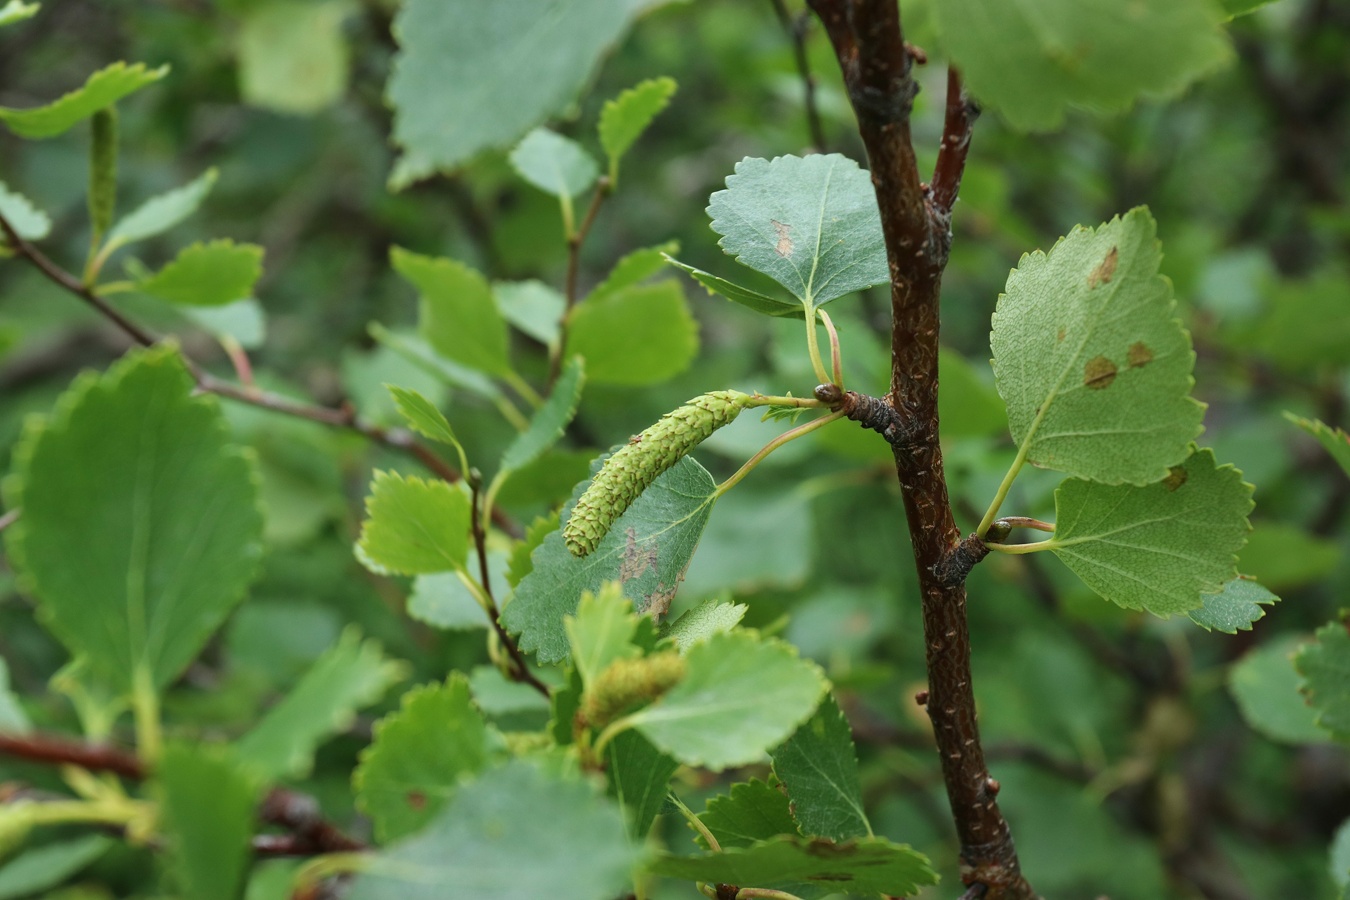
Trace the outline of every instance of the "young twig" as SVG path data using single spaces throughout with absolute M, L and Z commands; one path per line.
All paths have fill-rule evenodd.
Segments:
M 770 0 L 779 22 L 792 44 L 794 58 L 803 86 L 805 111 L 812 149 L 817 153 L 828 153 L 827 145 L 817 103 L 817 81 L 811 70 L 806 47 L 806 38 L 811 16 L 807 12 L 793 18 L 783 0 Z
M 612 185 L 607 175 L 603 175 L 597 180 L 588 209 L 579 227 L 567 234 L 568 261 L 565 279 L 565 308 L 560 324 L 560 331 L 550 359 L 550 368 L 547 383 L 550 389 L 559 377 L 564 359 L 570 321 L 574 308 L 580 299 L 578 286 L 581 250 L 601 207 L 611 191 Z

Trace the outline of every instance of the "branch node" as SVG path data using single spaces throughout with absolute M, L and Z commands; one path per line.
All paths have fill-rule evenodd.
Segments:
M 857 422 L 863 426 L 880 434 L 895 448 L 908 449 L 919 443 L 916 431 L 886 399 L 851 391 L 843 391 L 835 384 L 823 384 L 817 386 L 814 392 L 817 399 L 824 403 L 834 412 L 843 412 L 846 418 Z
M 934 566 L 932 571 L 940 583 L 950 586 L 955 586 L 964 583 L 974 566 L 990 553 L 988 546 L 977 535 L 971 534 L 954 547 Z
M 929 698 L 929 692 L 926 688 L 915 692 L 914 699 L 918 706 L 923 707 L 927 705 Z

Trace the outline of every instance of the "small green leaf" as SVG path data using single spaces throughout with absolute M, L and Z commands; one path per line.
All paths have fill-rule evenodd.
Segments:
M 0 28 L 35 16 L 41 7 L 39 3 L 26 3 L 21 0 L 9 0 L 0 10 Z
M 1194 359 L 1189 337 L 1177 320 L 1169 283 L 1157 273 L 1161 257 L 1153 218 L 1142 206 L 1095 229 L 1078 227 L 1046 253 L 1024 254 L 998 301 L 991 338 L 997 389 L 1007 404 L 1011 434 L 1029 463 L 1104 483 L 1144 485 L 1158 481 L 1188 456 L 1190 442 L 1200 433 L 1204 406 L 1190 397 Z
M 1220 592 L 1204 595 L 1204 606 L 1187 614 L 1198 625 L 1208 630 L 1215 630 L 1229 634 L 1236 634 L 1239 630 L 1250 631 L 1254 623 L 1265 615 L 1264 605 L 1272 605 L 1281 599 L 1256 582 L 1240 575 L 1228 582 Z
M 1284 417 L 1288 420 L 1315 437 L 1350 478 L 1350 435 L 1340 428 L 1334 428 L 1319 420 L 1303 419 L 1285 411 Z
M 658 749 L 639 733 L 629 730 L 618 735 L 606 747 L 610 788 L 609 792 L 617 801 L 627 817 L 633 837 L 640 840 L 645 837 L 665 802 L 671 778 L 679 767 L 678 762 Z
M 731 785 L 729 793 L 708 799 L 705 810 L 698 818 L 715 837 L 722 848 L 748 847 L 763 841 L 785 835 L 798 834 L 797 822 L 793 819 L 787 794 L 777 786 L 759 779 Z M 709 849 L 701 835 L 696 833 L 695 840 L 705 849 Z
M 164 832 L 168 840 L 171 858 L 184 895 L 203 900 L 238 900 L 251 854 L 250 842 L 254 832 L 258 785 L 223 748 L 169 744 L 156 770 Z
M 1174 95 L 1192 81 L 1229 61 L 1233 55 L 1220 23 L 1219 9 L 1207 0 L 1140 0 L 1131 4 L 1086 5 L 1069 0 L 1045 0 L 1031 5 L 1002 3 L 998 0 L 946 0 L 931 7 L 945 46 L 977 98 L 1021 130 L 1047 130 L 1061 126 L 1070 107 L 1106 112 L 1121 112 L 1141 96 Z
M 1343 614 L 1342 621 L 1334 621 L 1318 629 L 1315 634 L 1316 642 L 1302 645 L 1294 655 L 1294 667 L 1304 678 L 1300 688 L 1307 701 L 1316 711 L 1316 723 L 1342 741 L 1350 741 L 1350 635 Z
M 213 168 L 206 171 L 191 183 L 152 198 L 124 217 L 113 227 L 100 254 L 105 257 L 120 247 L 149 238 L 167 231 L 194 213 L 211 190 L 217 179 L 217 171 Z
M 21 238 L 32 241 L 44 239 L 51 231 L 51 218 L 44 212 L 38 209 L 24 196 L 8 189 L 4 183 L 0 181 L 0 212 Z M 4 236 L 0 234 L 0 245 L 4 244 Z
M 266 780 L 307 777 L 312 769 L 314 751 L 324 740 L 349 728 L 357 711 L 378 701 L 392 685 L 407 677 L 406 664 L 385 658 L 378 643 L 372 640 L 362 641 L 355 628 L 348 627 L 336 644 L 319 657 L 288 695 L 268 711 L 253 729 L 235 744 L 240 760 Z
M 893 896 L 912 896 L 920 886 L 936 884 L 939 877 L 925 856 L 909 847 L 876 837 L 838 845 L 830 841 L 785 837 L 742 848 L 731 848 L 719 853 L 691 857 L 661 856 L 648 866 L 649 871 L 660 876 L 711 883 L 773 888 L 779 885 L 793 886 L 804 884 L 838 893 L 860 896 L 880 893 Z
M 566 352 L 584 357 L 587 377 L 591 383 L 643 386 L 666 380 L 686 370 L 698 353 L 698 327 L 689 311 L 683 292 L 677 282 L 668 280 L 648 285 L 631 286 L 598 300 L 589 300 L 574 308 Z
M 527 429 L 517 437 L 507 449 L 501 463 L 503 471 L 517 471 L 533 462 L 559 440 L 576 413 L 584 383 L 584 360 L 580 357 L 574 357 L 566 363 L 548 399 L 534 414 Z
M 103 376 L 83 376 L 63 396 L 45 427 L 30 429 L 15 453 L 15 471 L 5 483 L 7 506 L 24 508 L 22 518 L 4 532 L 11 560 L 49 628 L 107 682 L 129 691 L 138 671 L 150 676 L 157 687 L 169 684 L 187 666 L 246 591 L 261 555 L 262 518 L 259 511 L 257 474 L 250 458 L 230 443 L 228 428 L 214 398 L 193 394 L 194 383 L 173 346 L 130 353 Z M 71 565 L 71 548 L 80 548 L 80 565 Z
M 649 126 L 658 114 L 666 108 L 677 89 L 676 82 L 668 76 L 644 81 L 604 104 L 598 125 L 599 138 L 609 161 L 609 178 L 617 185 L 620 159 Z
M 776 280 L 810 309 L 872 285 L 890 282 L 880 217 L 870 176 L 850 159 L 838 154 L 805 156 L 783 156 L 771 161 L 747 157 L 736 165 L 735 173 L 726 179 L 727 189 L 712 194 L 708 208 L 712 229 L 722 235 L 719 246 L 743 264 Z
M 466 561 L 470 520 L 470 501 L 463 491 L 441 480 L 426 481 L 414 476 L 404 478 L 396 473 L 377 471 L 366 504 L 366 517 L 358 545 L 363 563 L 376 566 L 376 571 L 403 574 L 424 574 L 462 569 Z
M 599 175 L 599 166 L 590 154 L 574 141 L 545 128 L 537 128 L 528 133 L 508 157 L 512 166 L 524 180 L 551 195 L 562 198 L 573 198 L 589 188 Z
M 174 260 L 150 277 L 137 283 L 138 290 L 172 303 L 193 306 L 218 307 L 252 297 L 254 287 L 262 274 L 263 247 L 251 244 L 235 244 L 232 240 L 222 239 L 206 243 L 196 243 L 181 250 Z
M 385 385 L 394 400 L 397 409 L 412 430 L 432 440 L 449 445 L 459 447 L 459 443 L 449 422 L 434 403 L 417 391 L 392 385 Z
M 0 867 L 0 900 L 17 900 L 38 895 L 63 883 L 97 860 L 111 849 L 115 842 L 112 838 L 101 835 L 87 835 L 82 837 L 49 843 L 28 850 Z
M 687 669 L 683 679 L 655 702 L 626 717 L 625 721 L 659 747 L 686 764 L 702 766 L 716 771 L 759 761 L 768 749 L 783 740 L 814 710 L 826 688 L 825 676 L 815 664 L 799 658 L 793 646 L 743 630 L 716 635 L 692 647 L 686 655 Z
M 1300 694 L 1300 678 L 1292 658 L 1300 643 L 1298 636 L 1288 635 L 1250 650 L 1229 672 L 1229 689 L 1244 719 L 1251 728 L 1273 740 L 1293 744 L 1325 742 L 1330 736 L 1316 724 L 1318 714 Z
M 1056 491 L 1056 531 L 1048 547 L 1091 588 L 1106 599 L 1128 609 L 1143 609 L 1163 618 L 1201 608 L 1205 594 L 1215 593 L 1236 576 L 1236 555 L 1246 541 L 1252 489 L 1232 466 L 1217 466 L 1211 450 L 1196 450 L 1183 465 L 1174 467 L 1166 480 L 1142 488 L 1129 485 L 1108 485 L 1068 478 Z
M 567 658 L 569 651 L 562 618 L 575 612 L 584 591 L 597 591 L 605 581 L 619 580 L 638 611 L 658 615 L 668 608 L 705 526 L 716 485 L 704 468 L 687 456 L 662 475 L 631 505 L 592 553 L 580 559 L 568 550 L 560 530 L 548 530 L 531 556 L 532 570 L 519 582 L 511 602 L 503 610 L 502 621 L 509 630 L 520 635 L 521 650 L 536 653 L 541 663 L 555 663 Z M 562 514 L 565 520 L 588 483 L 578 485 Z
M 493 293 L 505 319 L 516 328 L 548 347 L 552 347 L 558 339 L 561 321 L 566 310 L 566 301 L 563 295 L 551 286 L 537 280 L 514 282 L 495 282 L 492 286 Z
M 658 246 L 639 249 L 626 254 L 613 267 L 604 281 L 593 289 L 583 302 L 599 301 L 618 293 L 627 288 L 638 284 L 660 273 L 663 269 L 670 254 L 678 252 L 679 244 L 674 240 Z
M 680 650 L 684 652 L 697 643 L 708 639 L 717 634 L 730 631 L 741 621 L 748 609 L 746 605 L 733 603 L 715 596 L 706 599 L 671 623 L 666 634 L 675 641 Z
M 342 24 L 356 6 L 348 0 L 324 0 L 320 2 L 282 0 L 254 6 L 245 14 L 238 36 L 240 93 L 248 104 L 287 113 L 312 114 L 340 100 L 348 85 L 349 54 Z
M 93 73 L 82 87 L 45 106 L 23 110 L 0 107 L 0 120 L 6 123 L 10 130 L 21 137 L 40 139 L 54 137 L 66 131 L 78 122 L 115 103 L 124 97 L 164 77 L 169 71 L 168 65 L 149 71 L 142 62 L 129 66 L 123 62 L 117 62 Z
M 421 299 L 420 332 L 435 351 L 446 358 L 492 375 L 501 375 L 510 372 L 507 342 L 507 326 L 498 309 L 489 284 L 479 273 L 454 260 L 423 256 L 395 246 L 391 252 L 391 262 L 396 271 L 416 288 Z
M 786 787 L 791 803 L 791 812 L 803 835 L 828 838 L 837 841 L 872 835 L 872 829 L 863 808 L 856 752 L 849 723 L 831 694 L 827 694 L 815 714 L 798 728 L 791 738 L 771 752 L 774 773 Z
M 616 660 L 640 656 L 640 650 L 633 642 L 638 626 L 638 616 L 634 613 L 632 603 L 624 596 L 619 582 L 606 582 L 596 594 L 589 591 L 583 593 L 574 615 L 565 616 L 563 622 L 569 641 L 572 662 L 586 686 L 592 685 L 597 676 Z
M 620 810 L 586 781 L 546 772 L 526 761 L 518 760 L 486 772 L 476 780 L 458 787 L 452 802 L 421 831 L 376 856 L 352 884 L 348 900 L 444 900 L 448 890 L 456 896 L 493 900 L 546 897 L 550 900 L 592 900 L 624 894 L 638 849 L 630 844 Z
M 514 545 L 510 557 L 506 574 L 506 578 L 512 589 L 516 588 L 533 569 L 531 556 L 549 534 L 559 530 L 560 526 L 559 513 L 554 513 L 548 516 L 537 517 L 527 530 L 524 539 Z
M 247 349 L 255 349 L 262 346 L 266 335 L 266 321 L 260 304 L 256 299 L 250 298 L 229 303 L 219 307 L 185 307 L 180 311 L 199 327 L 218 338 L 227 337 L 234 340 Z
M 11 689 L 7 664 L 0 657 L 0 734 L 14 735 L 27 733 L 32 727 L 20 702 Z
M 1328 866 L 1330 875 L 1342 898 L 1350 887 L 1350 820 L 1346 820 L 1338 827 L 1334 835 L 1329 852 Z
M 384 843 L 397 840 L 421 829 L 451 800 L 460 781 L 485 769 L 489 760 L 488 730 L 482 716 L 470 698 L 468 678 L 455 671 L 444 684 L 423 685 L 404 693 L 399 710 L 376 722 L 372 744 L 363 752 L 353 779 L 357 806 L 373 819 L 377 841 Z
M 117 122 L 116 107 L 110 106 L 94 113 L 91 124 L 91 141 L 89 187 L 87 202 L 94 236 L 93 241 L 95 246 L 110 226 L 114 212 L 117 188 Z
M 744 287 L 666 256 L 666 260 L 671 264 L 683 270 L 705 288 L 710 295 L 719 295 L 759 313 L 776 317 L 792 317 L 804 319 L 805 313 L 802 305 L 781 300 Z
M 412 618 L 438 628 L 449 630 L 473 630 L 490 627 L 491 623 L 481 604 L 464 582 L 461 572 L 445 572 L 417 576 L 407 603 L 407 614 Z M 501 560 L 500 555 L 495 559 L 490 553 L 489 560 L 490 565 Z

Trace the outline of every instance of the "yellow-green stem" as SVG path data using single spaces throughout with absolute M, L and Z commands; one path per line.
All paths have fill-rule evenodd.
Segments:
M 820 315 L 830 340 L 831 356 L 831 365 L 834 384 L 842 389 L 844 385 L 842 371 L 842 362 L 840 344 L 838 333 L 828 314 L 822 308 Z
M 521 397 L 532 406 L 536 408 L 542 405 L 543 400 L 537 392 L 517 373 L 509 370 L 503 377 L 504 381 Z
M 710 501 L 718 498 L 738 483 L 772 452 L 787 443 L 801 437 L 846 415 L 842 410 L 817 419 L 784 433 L 771 441 L 752 457 L 735 473 L 717 487 L 711 497 Z
M 1025 462 L 1030 446 L 1029 437 L 1019 449 L 1018 453 L 1004 477 L 989 507 L 980 522 L 975 532 L 979 536 L 985 535 L 993 523 L 1003 502 L 1006 498 L 1017 475 Z
M 1013 544 L 987 543 L 986 545 L 990 550 L 1011 555 L 1023 555 L 1048 550 L 1052 550 L 1065 544 L 1052 538 L 1048 540 L 1023 544 Z
M 135 726 L 138 754 L 144 763 L 149 767 L 156 765 L 162 753 L 162 735 L 158 692 L 155 687 L 152 674 L 147 666 L 143 664 L 136 668 L 133 680 L 131 704 Z
M 691 825 L 704 839 L 711 851 L 716 852 L 722 852 L 720 844 L 715 837 L 702 821 L 672 792 L 668 794 L 668 798 L 676 807 Z
M 816 331 L 816 315 L 817 311 L 815 307 L 808 305 L 806 309 L 806 324 L 808 349 L 815 376 L 820 384 L 830 382 L 830 377 L 821 358 Z

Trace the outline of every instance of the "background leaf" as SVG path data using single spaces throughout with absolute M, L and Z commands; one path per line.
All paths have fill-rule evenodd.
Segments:
M 81 837 L 49 843 L 26 851 L 0 866 L 0 900 L 18 900 L 58 886 L 106 854 L 115 843 L 113 839 L 102 835 L 86 835 Z
M 0 28 L 32 17 L 40 10 L 40 3 L 26 3 L 21 0 L 9 0 L 0 10 Z
M 1167 480 L 1141 488 L 1128 485 L 1111 486 L 1069 478 L 1056 491 L 1056 528 L 1050 547 L 1059 559 L 1101 596 L 1127 609 L 1142 609 L 1164 617 L 1200 608 L 1205 603 L 1202 595 L 1217 592 L 1236 575 L 1235 556 L 1246 541 L 1252 489 L 1232 466 L 1217 467 L 1211 450 L 1199 449 L 1182 466 L 1175 467 Z
M 1296 744 L 1324 742 L 1331 736 L 1316 725 L 1317 713 L 1300 695 L 1300 678 L 1292 659 L 1301 642 L 1297 636 L 1286 635 L 1249 651 L 1229 671 L 1229 690 L 1247 724 L 1258 732 L 1275 741 Z
M 747 782 L 732 784 L 728 793 L 710 798 L 699 819 L 718 841 L 722 848 L 747 847 L 783 835 L 797 834 L 797 824 L 790 811 L 790 802 L 786 793 L 777 786 L 760 779 L 752 779 Z M 709 849 L 701 835 L 695 833 L 695 840 L 705 849 Z
M 256 283 L 262 274 L 263 247 L 252 244 L 236 244 L 229 240 L 218 240 L 208 243 L 197 243 L 183 249 L 170 263 L 150 277 L 139 282 L 137 289 L 172 303 L 197 306 L 221 306 L 251 297 Z
M 142 62 L 131 65 L 119 61 L 91 74 L 82 87 L 45 106 L 28 109 L 0 108 L 0 118 L 17 136 L 33 139 L 51 138 L 65 132 L 77 123 L 132 93 L 164 77 L 168 72 L 167 65 L 150 71 Z
M 1240 576 L 1228 582 L 1219 593 L 1205 595 L 1202 608 L 1187 613 L 1194 622 L 1207 630 L 1215 630 L 1229 634 L 1236 634 L 1238 630 L 1250 631 L 1254 623 L 1265 615 L 1264 605 L 1272 605 L 1281 599 L 1255 581 Z
M 366 506 L 366 518 L 358 545 L 363 563 L 375 565 L 379 571 L 403 574 L 424 574 L 455 570 L 463 567 L 467 556 L 470 521 L 470 502 L 463 490 L 439 480 L 428 481 L 412 476 L 405 478 L 397 474 L 376 471 Z
M 454 260 L 423 256 L 395 247 L 391 251 L 391 261 L 395 270 L 417 289 L 421 300 L 420 331 L 435 351 L 446 358 L 489 374 L 500 375 L 509 372 L 506 324 L 498 309 L 489 284 L 479 273 Z
M 1311 420 L 1298 417 L 1286 412 L 1283 416 L 1288 420 L 1315 437 L 1350 478 L 1350 435 L 1340 428 L 1334 428 L 1319 420 Z
M 43 239 L 50 233 L 51 225 L 50 217 L 31 203 L 26 197 L 9 189 L 0 181 L 0 212 L 20 236 L 27 240 L 34 241 Z M 1 245 L 4 237 L 0 237 Z
M 1300 646 L 1294 657 L 1294 666 L 1304 679 L 1301 689 L 1308 703 L 1317 711 L 1316 723 L 1342 741 L 1350 740 L 1350 635 L 1344 621 L 1334 621 L 1318 629 L 1315 635 L 1316 642 Z
M 845 156 L 830 154 L 804 157 L 784 156 L 771 160 L 746 158 L 736 165 L 734 174 L 726 179 L 726 189 L 712 194 L 708 208 L 713 230 L 723 236 L 718 245 L 743 264 L 778 281 L 807 307 L 819 306 L 844 295 L 890 280 L 875 193 L 869 175 Z
M 5 483 L 8 502 L 25 510 L 20 522 L 5 531 L 10 556 L 53 632 L 109 682 L 129 690 L 135 672 L 144 670 L 158 687 L 169 684 L 193 659 L 251 583 L 261 552 L 262 519 L 257 507 L 257 477 L 251 462 L 231 442 L 214 398 L 192 395 L 193 382 L 172 346 L 131 353 L 101 377 L 83 377 L 64 395 L 46 427 L 31 431 L 19 449 L 15 474 Z M 76 565 L 69 556 L 71 547 L 83 548 Z
M 115 249 L 162 233 L 177 225 L 197 210 L 217 180 L 217 171 L 211 167 L 191 183 L 152 198 L 125 216 L 115 224 L 107 236 L 102 255 L 109 255 Z
M 576 413 L 584 383 L 585 360 L 574 356 L 565 365 L 547 400 L 533 415 L 528 428 L 517 437 L 506 450 L 501 463 L 502 470 L 519 470 L 534 461 L 560 439 Z
M 512 166 L 523 179 L 541 190 L 558 197 L 575 197 L 593 185 L 599 174 L 599 166 L 591 155 L 576 142 L 546 128 L 536 128 L 529 132 L 508 157 Z
M 648 740 L 636 732 L 629 731 L 616 735 L 606 748 L 611 796 L 615 798 L 628 820 L 631 834 L 638 839 L 645 838 L 655 818 L 665 803 L 671 779 L 679 767 L 678 762 L 658 749 Z
M 648 127 L 658 114 L 665 109 L 677 88 L 675 81 L 669 78 L 657 78 L 643 81 L 603 105 L 598 126 L 600 141 L 609 161 L 609 177 L 616 183 L 621 158 Z
M 589 299 L 573 309 L 566 352 L 584 357 L 587 377 L 591 383 L 642 386 L 666 380 L 686 370 L 698 354 L 698 327 L 689 311 L 683 292 L 677 282 L 668 279 L 654 284 L 629 287 L 599 299 Z M 615 340 L 615 335 L 624 335 L 624 340 Z
M 774 773 L 786 787 L 791 803 L 791 812 L 803 835 L 824 837 L 836 841 L 872 835 L 872 830 L 863 807 L 856 751 L 848 721 L 831 694 L 827 693 L 814 715 L 799 727 L 792 737 L 771 752 Z
M 318 2 L 303 0 L 279 0 L 248 9 L 238 35 L 238 50 L 240 93 L 249 104 L 286 113 L 303 114 L 313 113 L 338 101 L 346 90 L 349 68 L 347 44 L 342 24 L 355 8 L 349 0 L 322 0 Z
M 156 773 L 163 827 L 177 875 L 185 895 L 202 900 L 237 900 L 245 880 L 245 870 L 251 856 L 250 841 L 254 832 L 258 786 L 223 749 L 169 744 L 159 762 Z
M 0 734 L 23 734 L 29 731 L 31 727 L 29 720 L 21 704 L 11 689 L 8 668 L 4 659 L 0 657 Z
M 1138 208 L 1095 229 L 1077 228 L 1045 254 L 1026 254 L 1010 276 L 994 316 L 991 344 L 998 391 L 1007 404 L 1011 435 L 1031 463 L 1093 481 L 1143 485 L 1163 479 L 1168 469 L 1186 459 L 1190 442 L 1200 433 L 1204 406 L 1190 398 L 1194 357 L 1189 338 L 1176 319 L 1168 282 L 1157 274 L 1160 258 L 1155 225 L 1147 209 Z

